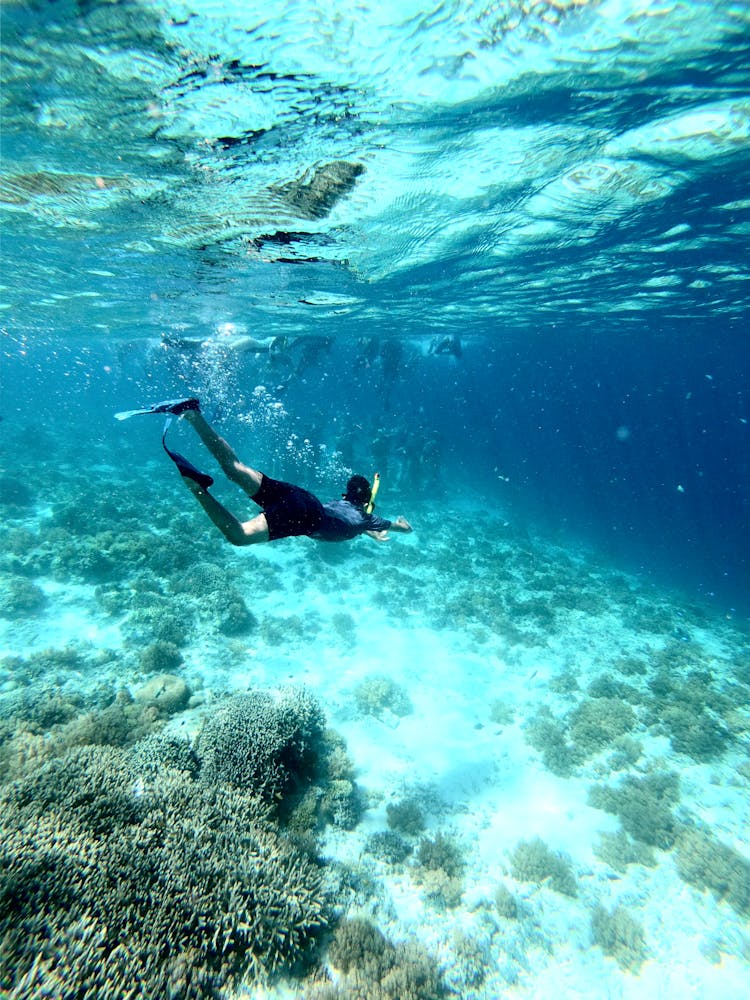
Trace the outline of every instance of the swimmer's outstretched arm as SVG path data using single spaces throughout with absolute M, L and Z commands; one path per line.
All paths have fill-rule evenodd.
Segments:
M 392 521 L 389 529 L 385 530 L 371 531 L 366 531 L 365 534 L 379 542 L 386 542 L 389 538 L 388 531 L 394 531 L 404 533 L 411 533 L 413 529 L 409 522 L 404 518 L 399 516 L 396 520 Z

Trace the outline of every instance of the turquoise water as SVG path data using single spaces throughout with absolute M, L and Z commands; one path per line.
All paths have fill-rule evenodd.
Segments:
M 134 982 L 143 997 L 472 998 L 748 996 L 750 647 L 748 262 L 750 258 L 750 15 L 746 4 L 622 3 L 448 4 L 6 3 L 2 8 L 1 254 L 0 795 L 0 989 L 15 997 L 127 997 Z M 415 534 L 328 546 L 304 538 L 233 550 L 207 520 L 160 447 L 161 417 L 114 421 L 114 412 L 193 394 L 245 462 L 334 499 L 352 472 L 382 474 L 377 514 L 409 517 Z M 170 445 L 217 479 L 214 494 L 243 520 L 255 513 L 181 420 L 170 428 Z

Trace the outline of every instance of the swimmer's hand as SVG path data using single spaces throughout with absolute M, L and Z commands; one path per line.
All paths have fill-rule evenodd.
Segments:
M 389 530 L 405 533 L 411 533 L 413 529 L 408 521 L 400 515 L 396 520 L 392 521 Z M 370 530 L 365 533 L 378 542 L 385 542 L 389 540 L 388 530 Z
M 400 515 L 396 520 L 391 523 L 391 529 L 405 533 L 411 533 L 413 529 L 409 522 Z

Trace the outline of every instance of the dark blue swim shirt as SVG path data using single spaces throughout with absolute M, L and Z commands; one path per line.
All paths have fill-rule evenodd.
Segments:
M 357 506 L 346 500 L 336 500 L 323 504 L 323 517 L 319 527 L 315 532 L 310 533 L 310 537 L 323 541 L 343 541 L 353 539 L 358 535 L 368 531 L 380 531 L 390 529 L 391 521 L 365 512 L 363 508 Z

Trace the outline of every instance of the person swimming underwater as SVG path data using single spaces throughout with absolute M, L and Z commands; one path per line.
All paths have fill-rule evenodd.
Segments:
M 202 414 L 198 398 L 189 398 L 158 403 L 149 408 L 118 413 L 116 417 L 121 420 L 139 414 L 165 414 L 168 418 L 162 439 L 164 449 L 176 465 L 186 485 L 213 523 L 232 545 L 241 546 L 256 544 L 294 536 L 307 536 L 320 541 L 346 541 L 364 533 L 378 541 L 387 541 L 389 531 L 409 533 L 413 530 L 408 521 L 400 516 L 394 520 L 384 519 L 371 513 L 372 488 L 365 476 L 352 475 L 341 499 L 323 503 L 315 495 L 299 486 L 272 478 L 240 461 L 232 448 L 211 426 Z M 261 512 L 247 521 L 241 521 L 208 492 L 214 478 L 199 470 L 183 456 L 167 448 L 166 435 L 171 417 L 181 417 L 191 425 L 230 481 L 236 484 L 261 508 Z

